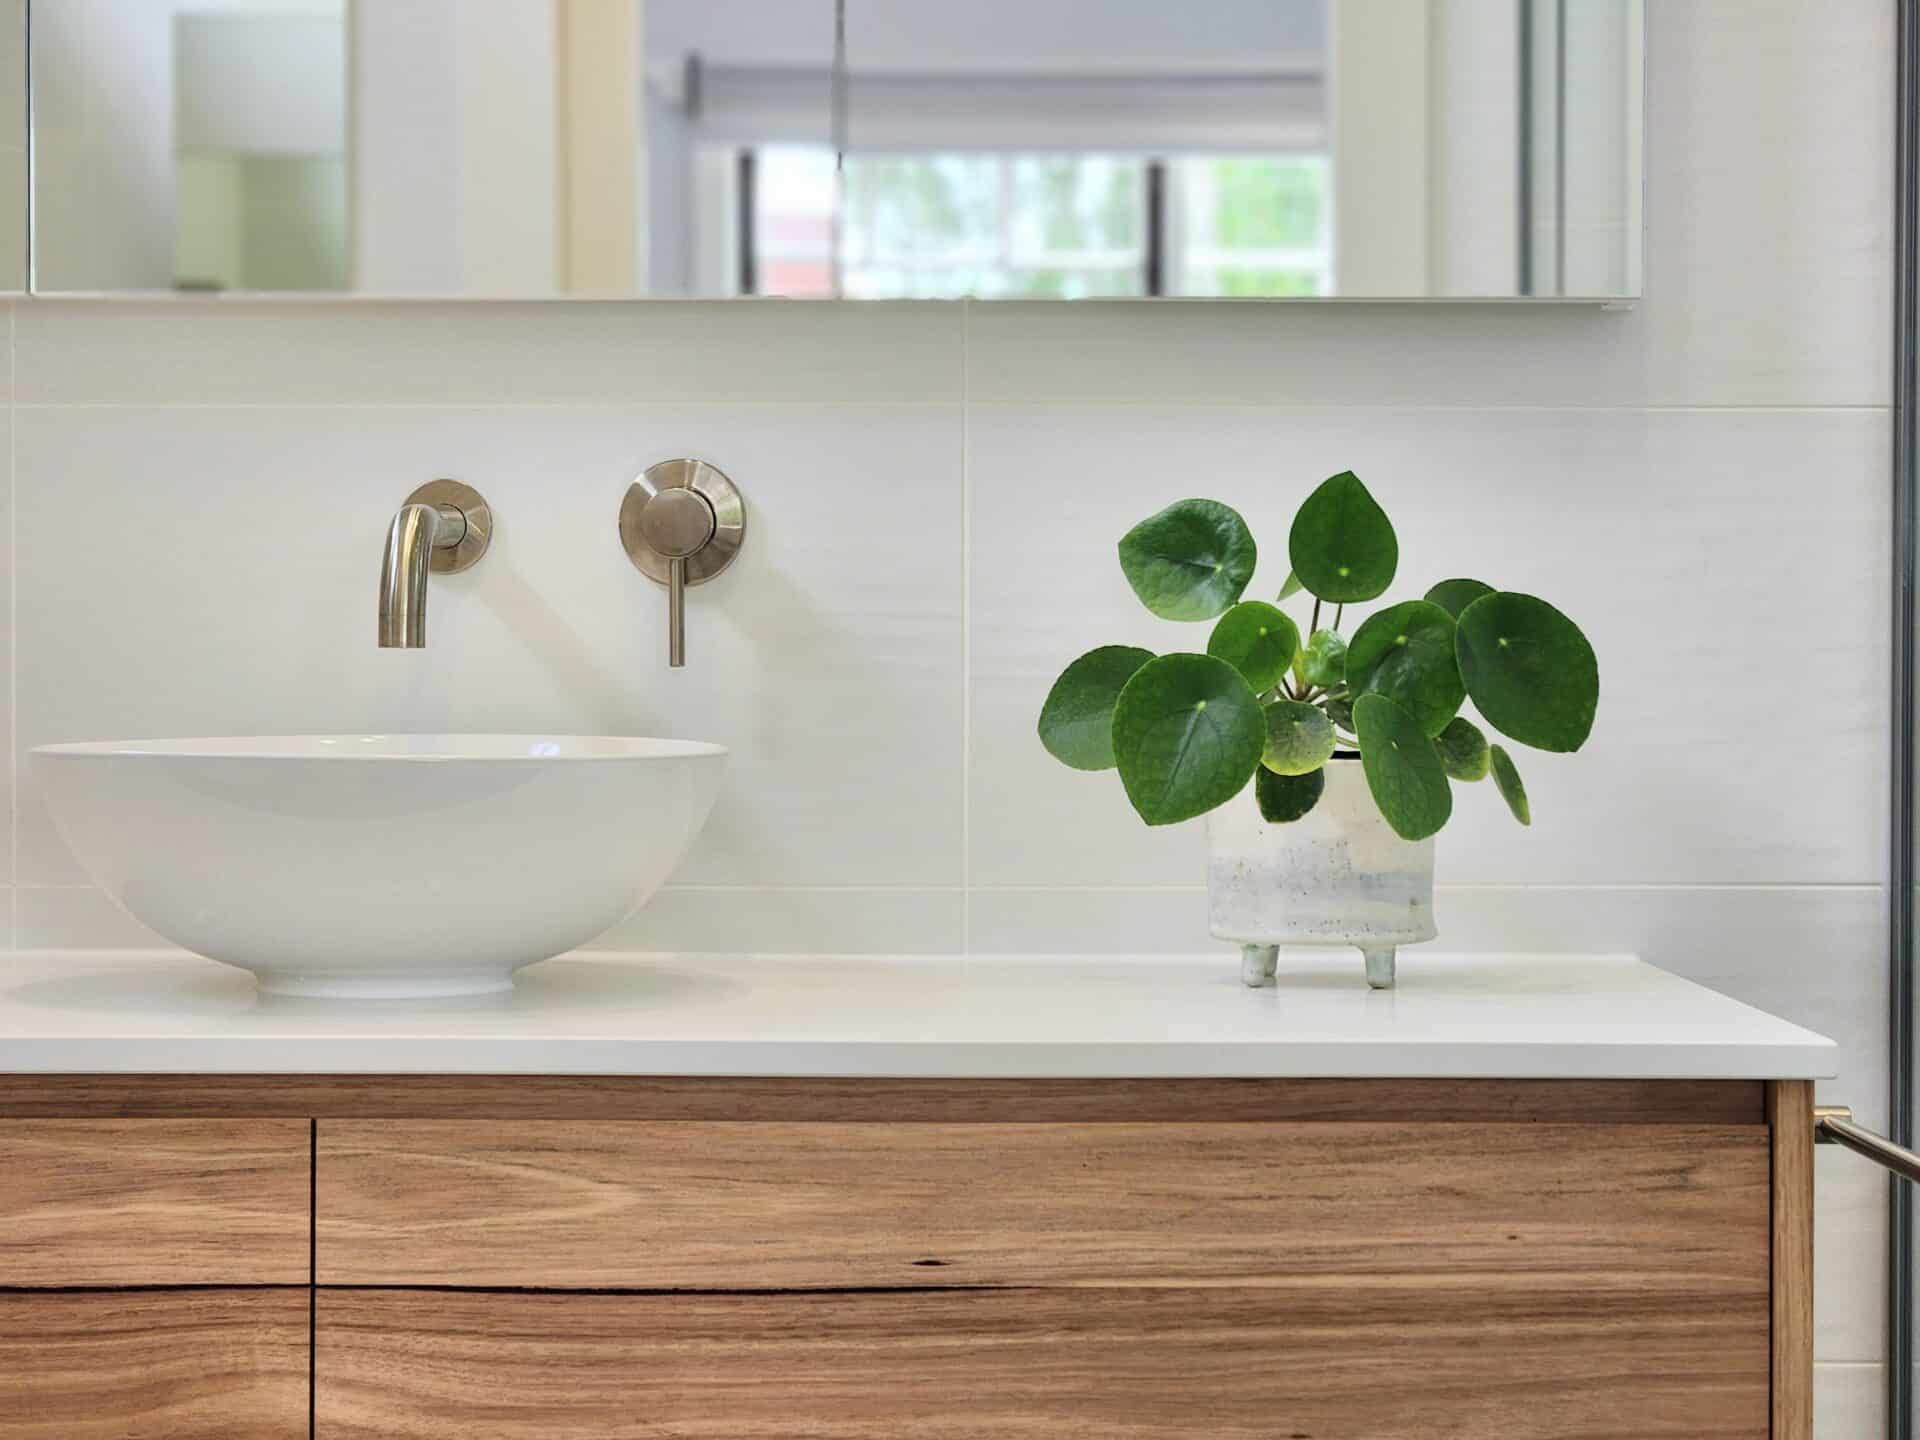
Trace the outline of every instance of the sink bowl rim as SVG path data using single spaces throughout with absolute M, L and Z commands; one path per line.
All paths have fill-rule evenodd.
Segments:
M 728 747 L 709 742 L 642 736 L 427 732 L 367 732 L 357 733 L 205 737 L 69 742 L 33 746 L 31 754 L 52 759 L 95 757 L 186 761 L 366 763 L 425 765 L 459 763 L 551 765 L 560 764 L 623 763 L 726 756 Z

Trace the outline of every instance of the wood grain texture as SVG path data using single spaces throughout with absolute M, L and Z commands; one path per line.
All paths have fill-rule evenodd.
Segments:
M 0 1294 L 0 1440 L 305 1440 L 309 1429 L 309 1291 L 300 1289 Z
M 1766 1304 L 1670 1295 L 1509 1294 L 1473 1275 L 1433 1275 L 1366 1286 L 1306 1282 L 1288 1289 L 1248 1288 L 898 1292 L 884 1295 L 656 1296 L 321 1290 L 317 1303 L 316 1433 L 326 1440 L 666 1440 L 908 1440 L 966 1436 L 966 1440 L 1436 1440 L 1764 1440 L 1768 1433 Z
M 1813 1243 L 1814 1173 L 1813 1083 L 1806 1081 L 1778 1081 L 1768 1085 L 1768 1107 L 1772 1136 L 1771 1159 L 1772 1187 L 1771 1224 L 1773 1258 L 1772 1295 L 1772 1419 L 1774 1440 L 1811 1440 L 1813 1423 L 1814 1294 Z
M 769 1288 L 944 1284 L 1097 1284 L 1220 1281 L 1294 1283 L 1304 1276 L 1405 1277 L 1473 1269 L 1501 1275 L 1509 1285 L 1558 1284 L 1572 1274 L 1593 1290 L 1685 1287 L 1765 1302 L 1768 1280 L 1769 1151 L 1764 1127 L 1326 1123 L 1022 1125 L 387 1121 L 320 1121 L 317 1133 L 317 1275 L 321 1284 L 428 1284 L 578 1288 Z
M 997 1080 L 748 1079 L 613 1076 L 423 1075 L 0 1075 L 0 1116 L 426 1118 L 609 1120 L 776 1120 L 836 1122 L 981 1121 L 1120 1122 L 1324 1120 L 1765 1124 L 1763 1086 L 1757 1081 L 1573 1081 L 1305 1079 Z
M 305 1283 L 310 1279 L 310 1123 L 298 1120 L 0 1120 L 0 1286 Z

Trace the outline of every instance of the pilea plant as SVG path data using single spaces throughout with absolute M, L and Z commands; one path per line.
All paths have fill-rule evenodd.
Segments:
M 1357 751 L 1374 801 L 1391 827 L 1409 841 L 1435 834 L 1451 816 L 1453 782 L 1491 778 L 1517 820 L 1531 823 L 1527 795 L 1510 754 L 1460 712 L 1468 698 L 1491 729 L 1522 744 L 1553 752 L 1578 751 L 1591 730 L 1598 699 L 1597 657 L 1579 627 L 1546 601 L 1470 579 L 1444 579 L 1418 598 L 1375 610 L 1348 633 L 1345 610 L 1384 595 L 1398 569 L 1398 540 L 1387 516 L 1355 474 L 1344 472 L 1322 483 L 1296 512 L 1288 540 L 1291 571 L 1273 603 L 1241 598 L 1254 574 L 1258 550 L 1244 519 L 1229 506 L 1207 499 L 1182 500 L 1139 524 L 1119 542 L 1119 565 L 1137 596 L 1154 615 L 1177 622 L 1214 622 L 1203 653 L 1156 654 L 1131 646 L 1104 646 L 1073 660 L 1051 689 L 1038 720 L 1041 741 L 1063 763 L 1082 770 L 1117 769 L 1130 802 L 1149 826 L 1187 821 L 1238 797 L 1253 779 L 1254 801 L 1268 822 L 1290 822 L 1310 813 L 1325 787 L 1324 766 L 1341 751 Z M 1313 601 L 1306 634 L 1279 605 L 1304 592 Z

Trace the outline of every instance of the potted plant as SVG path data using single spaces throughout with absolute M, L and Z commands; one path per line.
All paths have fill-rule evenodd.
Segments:
M 1271 983 L 1282 944 L 1351 944 L 1362 950 L 1370 985 L 1391 986 L 1397 946 L 1435 938 L 1432 904 L 1433 837 L 1451 817 L 1453 783 L 1491 779 L 1519 823 L 1530 824 L 1529 800 L 1510 754 L 1460 711 L 1469 698 L 1486 724 L 1510 740 L 1551 752 L 1576 752 L 1590 735 L 1598 699 L 1597 658 L 1580 628 L 1546 601 L 1470 579 L 1444 579 L 1419 598 L 1377 609 L 1348 631 L 1344 608 L 1381 597 L 1396 576 L 1399 544 L 1388 518 L 1356 475 L 1346 471 L 1321 484 L 1296 512 L 1287 543 L 1291 570 L 1276 599 L 1313 598 L 1305 634 L 1278 604 L 1241 598 L 1255 572 L 1256 543 L 1241 515 L 1215 500 L 1185 499 L 1140 523 L 1119 542 L 1120 566 L 1138 598 L 1157 616 L 1178 622 L 1214 622 L 1202 654 L 1105 645 L 1074 660 L 1054 684 L 1041 711 L 1038 733 L 1048 751 L 1074 769 L 1116 769 L 1131 804 L 1149 826 L 1208 816 L 1210 928 L 1214 936 L 1241 943 L 1246 984 Z

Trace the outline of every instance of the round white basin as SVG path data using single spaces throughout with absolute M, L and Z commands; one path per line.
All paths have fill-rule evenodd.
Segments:
M 33 768 L 59 830 L 92 878 L 129 912 L 167 939 L 207 957 L 254 972 L 263 991 L 325 997 L 416 998 L 506 990 L 514 970 L 575 948 L 643 905 L 681 860 L 710 811 L 727 751 L 713 744 L 644 738 L 481 735 L 342 735 L 163 740 L 52 745 L 32 751 Z

